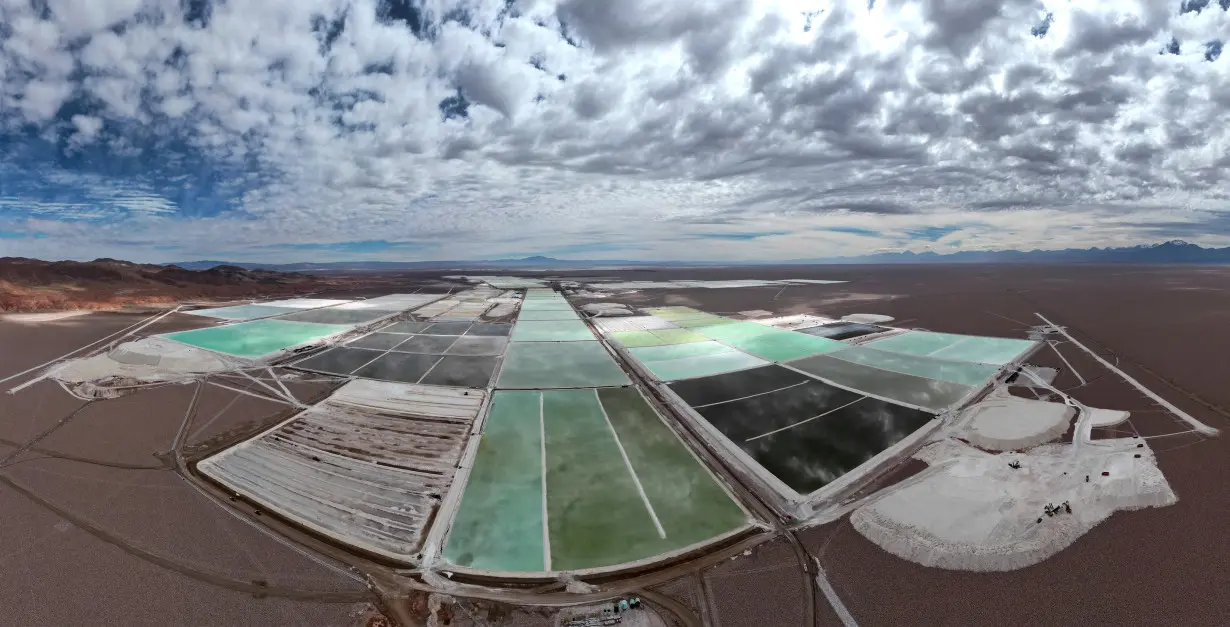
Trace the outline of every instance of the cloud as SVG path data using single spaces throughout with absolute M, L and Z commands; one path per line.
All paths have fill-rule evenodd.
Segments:
M 103 124 L 103 120 L 97 117 L 81 115 L 72 115 L 71 121 L 76 129 L 79 140 L 87 143 L 95 138 L 101 130 Z
M 277 260 L 363 255 L 375 258 L 492 257 L 523 251 L 645 258 L 789 259 L 929 246 L 938 251 L 1018 245 L 1054 247 L 1132 244 L 1179 236 L 1198 242 L 1226 242 L 1230 167 L 1224 111 L 1230 107 L 1230 67 L 1220 51 L 1230 20 L 1225 2 L 977 0 L 833 0 L 816 9 L 793 1 L 401 0 L 268 0 L 257 2 L 122 0 L 0 2 L 0 210 L 5 250 L 56 257 L 113 256 L 164 262 L 201 256 Z M 720 240 L 719 246 L 687 246 L 700 238 Z

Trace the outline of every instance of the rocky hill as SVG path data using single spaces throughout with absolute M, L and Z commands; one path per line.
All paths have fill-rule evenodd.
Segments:
M 87 262 L 61 261 L 53 262 L 17 257 L 0 257 L 0 311 L 39 311 L 69 309 L 107 309 L 132 304 L 148 304 L 194 299 L 237 298 L 273 294 L 290 294 L 317 290 L 328 284 L 318 278 L 303 274 L 249 269 L 223 265 L 204 270 L 190 270 L 177 266 L 150 265 L 105 258 Z

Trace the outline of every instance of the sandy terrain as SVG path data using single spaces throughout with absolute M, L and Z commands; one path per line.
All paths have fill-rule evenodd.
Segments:
M 0 535 L 0 554 L 7 557 L 0 602 L 5 608 L 4 624 L 225 625 L 289 624 L 356 625 L 373 613 L 372 596 L 345 568 L 304 551 L 217 505 L 174 473 L 168 452 L 183 420 L 194 386 L 167 386 L 108 401 L 85 402 L 70 397 L 51 381 L 40 382 L 15 395 L 0 394 L 0 509 L 5 512 L 5 533 Z M 102 313 L 34 325 L 0 322 L 0 344 L 6 349 L 3 370 L 17 373 L 144 319 L 147 315 Z M 257 428 L 286 415 L 286 407 L 210 387 L 205 420 L 189 431 L 194 442 L 240 427 Z M 188 316 L 173 316 L 146 329 L 155 333 L 193 327 L 203 322 Z M 309 401 L 320 392 L 320 385 L 288 384 L 299 397 Z

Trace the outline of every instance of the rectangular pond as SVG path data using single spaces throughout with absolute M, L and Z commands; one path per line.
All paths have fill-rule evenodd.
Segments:
M 801 495 L 820 489 L 911 434 L 934 418 L 932 414 L 859 394 L 814 380 L 798 382 L 773 390 L 764 389 L 794 380 L 781 372 L 747 371 L 748 383 L 734 385 L 746 391 L 765 390 L 755 394 L 717 403 L 694 406 L 697 412 L 729 441 L 784 484 Z M 701 394 L 701 400 L 710 400 L 719 386 L 744 374 L 734 373 L 710 384 L 708 391 Z M 702 388 L 694 382 L 692 390 L 684 392 L 692 395 Z
M 789 363 L 792 367 L 843 387 L 937 412 L 943 411 L 972 393 L 976 388 L 951 382 L 898 373 L 839 359 L 826 355 L 816 355 Z
M 595 337 L 586 324 L 582 320 L 571 320 L 539 321 L 519 321 L 514 325 L 510 338 L 512 342 L 552 342 L 593 341 Z
M 641 362 L 659 380 L 666 381 L 711 375 L 764 365 L 768 362 L 754 356 L 731 349 L 723 352 L 671 359 Z
M 555 310 L 526 310 L 521 312 L 517 321 L 542 321 L 565 320 L 581 320 L 580 316 L 571 309 L 559 309 Z
M 512 342 L 509 346 L 498 379 L 497 387 L 510 389 L 596 387 L 628 385 L 629 379 L 600 342 L 592 340 L 572 342 Z
M 868 347 L 855 346 L 828 353 L 830 357 L 898 373 L 946 381 L 969 386 L 980 386 L 987 382 L 998 370 L 998 366 L 986 364 L 944 360 L 887 351 L 883 351 Z
M 767 365 L 762 367 L 705 377 L 678 381 L 668 384 L 672 391 L 692 407 L 698 407 L 737 399 L 750 397 L 798 385 L 814 380 L 806 375 L 778 365 Z
M 770 361 L 784 361 L 845 348 L 848 346 L 838 341 L 820 337 L 816 337 L 793 331 L 771 330 L 771 332 L 745 337 L 738 337 L 722 340 L 727 344 L 745 352 Z
M 264 305 L 249 304 L 216 308 L 194 310 L 181 312 L 186 314 L 227 320 L 240 321 L 271 317 L 298 311 L 297 309 Z
M 645 559 L 711 540 L 746 526 L 748 517 L 633 388 L 496 392 L 474 466 L 444 548 L 444 560 L 459 566 L 498 571 L 563 571 L 609 567 Z
M 222 326 L 212 327 L 166 334 L 161 336 L 172 340 L 206 349 L 247 358 L 256 358 L 289 348 L 310 343 L 350 330 L 351 326 L 275 320 L 258 320 Z
M 335 324 L 359 325 L 383 318 L 395 315 L 400 312 L 386 310 L 370 309 L 321 308 L 293 313 L 279 317 L 278 320 Z
M 610 334 L 611 338 L 625 347 L 638 347 L 659 346 L 708 341 L 706 337 L 686 329 L 679 329 L 656 329 L 650 330 L 614 332 Z
M 798 331 L 805 334 L 837 340 L 850 339 L 870 334 L 883 332 L 889 329 L 869 324 L 850 322 L 838 322 L 798 329 Z
M 958 361 L 977 362 L 996 365 L 1002 365 L 1015 359 L 1036 344 L 1030 340 L 962 335 L 922 331 L 910 331 L 905 333 L 871 341 L 865 345 L 878 349 L 910 354 Z

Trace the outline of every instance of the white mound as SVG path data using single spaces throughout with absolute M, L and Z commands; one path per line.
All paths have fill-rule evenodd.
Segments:
M 1032 388 L 1049 386 L 1053 383 L 1058 374 L 1058 370 L 1054 368 L 1030 365 L 1027 364 L 1022 366 L 1020 374 L 1012 385 Z
M 843 316 L 842 320 L 850 322 L 873 324 L 885 323 L 893 321 L 895 317 L 878 314 L 871 314 L 857 313 Z
M 72 311 L 37 313 L 16 313 L 0 315 L 0 320 L 21 323 L 30 323 L 49 322 L 81 316 L 86 314 L 93 313 L 89 310 L 76 310 Z
M 197 374 L 224 371 L 244 365 L 242 361 L 225 357 L 219 354 L 158 337 L 150 337 L 119 345 L 110 352 L 85 358 L 68 360 L 50 372 L 49 376 L 64 382 L 78 384 L 116 378 L 141 382 L 173 381 Z
M 1130 416 L 1130 412 L 1121 410 L 1087 408 L 1090 413 L 1090 423 L 1092 427 L 1107 427 L 1117 425 L 1127 420 Z
M 998 451 L 1018 450 L 1047 442 L 1064 435 L 1076 410 L 1065 404 L 1017 398 L 998 391 L 985 399 L 964 409 L 959 422 L 962 427 L 961 435 L 972 444 L 981 448 Z
M 630 316 L 634 313 L 627 305 L 616 303 L 590 303 L 581 306 L 582 311 L 596 317 Z
M 752 320 L 754 322 L 776 328 L 788 330 L 794 330 L 818 326 L 837 321 L 833 319 L 806 314 L 792 315 Z
M 894 555 L 923 565 L 956 570 L 1005 571 L 1026 567 L 1053 556 L 1116 511 L 1171 505 L 1177 500 L 1143 439 L 1130 438 L 1082 443 L 1078 450 L 1070 444 L 1045 444 L 1026 453 L 989 454 L 952 439 L 923 448 L 917 456 L 934 464 L 930 469 L 887 490 L 885 494 L 851 514 L 851 525 L 871 541 Z M 1068 502 L 1072 510 L 1046 516 L 1044 507 Z M 1018 470 L 1009 466 L 1009 462 L 1020 462 Z

